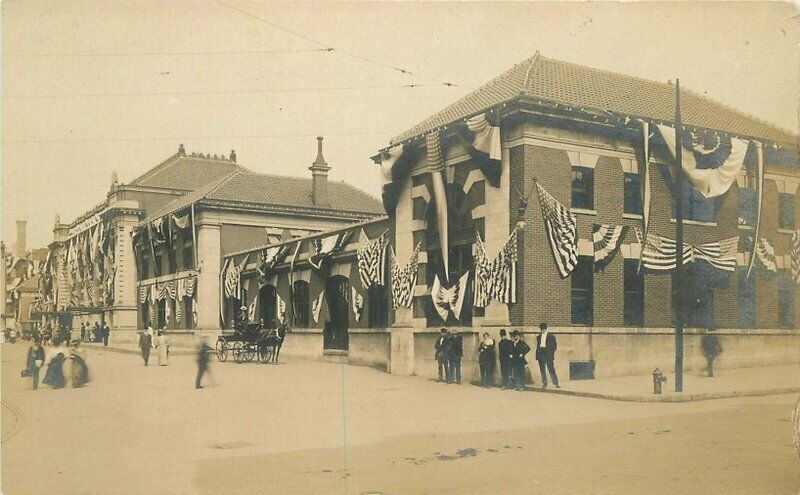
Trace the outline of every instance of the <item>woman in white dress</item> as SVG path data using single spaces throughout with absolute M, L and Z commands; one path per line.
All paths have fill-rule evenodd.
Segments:
M 156 339 L 156 347 L 158 351 L 158 361 L 160 366 L 168 366 L 169 347 L 169 343 L 167 339 L 162 330 L 158 330 L 158 335 Z

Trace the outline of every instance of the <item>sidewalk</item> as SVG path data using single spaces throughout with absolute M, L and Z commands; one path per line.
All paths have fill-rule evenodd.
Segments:
M 118 344 L 110 344 L 109 346 L 105 346 L 101 343 L 89 342 L 81 343 L 81 348 L 92 350 L 128 354 L 140 355 L 141 351 L 136 343 Z M 193 355 L 197 352 L 191 349 L 169 346 L 169 354 L 173 356 L 184 355 Z
M 662 386 L 662 395 L 653 394 L 653 385 L 652 374 L 576 381 L 562 379 L 560 390 L 551 385 L 546 389 L 541 389 L 541 378 L 537 369 L 534 376 L 536 384 L 527 388 L 539 393 L 559 394 L 619 401 L 642 402 L 679 402 L 749 396 L 760 396 L 790 393 L 800 393 L 800 364 L 779 366 L 725 369 L 717 370 L 713 379 L 695 372 L 684 372 L 683 393 L 675 393 L 674 373 L 664 373 L 667 380 Z

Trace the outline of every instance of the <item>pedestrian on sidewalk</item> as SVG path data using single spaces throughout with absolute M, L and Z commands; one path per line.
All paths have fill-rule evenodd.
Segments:
M 500 329 L 500 340 L 498 344 L 498 351 L 501 375 L 501 388 L 506 389 L 513 389 L 511 369 L 512 371 L 511 361 L 513 353 L 513 342 L 507 337 L 507 333 L 505 329 Z
M 525 357 L 530 350 L 530 348 L 525 341 L 521 339 L 521 335 L 519 331 L 515 330 L 511 333 L 513 345 L 511 361 L 514 386 L 515 390 L 519 391 L 523 391 L 526 383 L 526 374 L 525 367 L 527 364 Z
M 445 355 L 445 343 L 448 337 L 448 330 L 445 328 L 441 328 L 440 335 L 437 339 L 435 345 L 435 359 L 438 365 L 438 381 L 442 383 L 446 378 L 449 383 L 448 359 Z
M 707 373 L 708 377 L 713 377 L 713 363 L 716 358 L 722 351 L 722 350 L 717 337 L 714 333 L 716 328 L 708 327 L 702 338 L 701 344 L 703 353 L 704 353 L 707 363 Z
M 80 347 L 80 340 L 74 340 L 72 349 L 70 354 L 70 358 L 72 362 L 70 376 L 73 388 L 78 388 L 87 384 L 89 380 L 89 373 L 85 358 L 85 353 Z
M 110 333 L 110 329 L 107 323 L 104 323 L 102 327 L 102 331 L 103 343 L 104 347 L 108 346 L 109 337 Z
M 86 335 L 86 327 L 85 323 L 81 323 L 80 332 L 80 337 L 82 341 L 85 341 Z
M 538 362 L 542 379 L 543 388 L 547 388 L 548 383 L 547 376 L 547 371 L 549 371 L 552 381 L 556 388 L 560 388 L 557 375 L 554 366 L 554 359 L 557 346 L 556 336 L 548 331 L 548 327 L 546 323 L 539 323 L 540 333 L 537 337 L 536 359 Z
M 449 367 L 451 371 L 451 377 L 452 381 L 458 384 L 461 384 L 461 362 L 463 355 L 463 340 L 460 333 L 456 332 L 450 337 L 451 341 L 449 349 Z
M 100 342 L 102 339 L 102 329 L 99 324 L 98 322 L 95 322 L 93 330 L 93 336 L 92 341 L 96 342 Z
M 206 339 L 204 337 L 201 341 L 198 354 L 198 370 L 196 378 L 195 387 L 197 389 L 205 388 L 202 385 L 202 380 L 203 376 L 207 371 L 210 375 L 209 367 L 210 355 L 213 350 L 207 343 Z
M 26 362 L 27 366 L 25 370 L 21 373 L 21 377 L 31 376 L 33 380 L 32 386 L 33 390 L 38 389 L 40 369 L 44 362 L 45 356 L 44 350 L 41 344 L 40 340 L 36 339 L 29 349 Z
M 144 362 L 145 366 L 148 366 L 151 348 L 153 347 L 153 330 L 148 326 L 145 330 L 140 336 L 139 341 L 139 345 Z
M 155 347 L 157 348 L 158 352 L 158 360 L 159 366 L 168 366 L 169 350 L 169 343 L 163 329 L 158 331 L 158 335 L 156 339 Z
M 491 375 L 493 370 L 495 359 L 495 343 L 493 339 L 491 339 L 488 333 L 483 333 L 483 340 L 479 347 L 479 363 L 481 382 L 481 386 L 488 388 L 491 386 Z

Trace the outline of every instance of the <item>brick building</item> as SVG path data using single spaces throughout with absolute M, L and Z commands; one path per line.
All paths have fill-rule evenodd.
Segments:
M 107 197 L 95 207 L 70 223 L 56 222 L 51 262 L 45 271 L 50 282 L 44 291 L 44 299 L 52 302 L 54 312 L 66 313 L 81 321 L 106 321 L 116 342 L 136 339 L 135 331 L 149 324 L 191 336 L 194 329 L 216 331 L 221 327 L 219 273 L 224 255 L 247 247 L 321 231 L 379 216 L 382 212 L 380 202 L 347 184 L 328 181 L 328 166 L 322 154 L 322 138 L 318 138 L 317 158 L 310 168 L 312 179 L 254 173 L 237 163 L 234 151 L 229 157 L 187 153 L 181 145 L 177 153 L 127 184 L 121 184 L 114 173 Z

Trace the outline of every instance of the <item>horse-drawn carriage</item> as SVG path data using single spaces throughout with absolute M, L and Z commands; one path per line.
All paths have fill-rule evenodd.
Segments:
M 250 323 L 245 326 L 239 327 L 228 333 L 223 332 L 218 338 L 216 344 L 216 355 L 220 362 L 227 361 L 229 351 L 237 363 L 253 361 L 257 357 L 259 362 L 269 363 L 272 359 L 280 340 L 275 329 L 263 329 L 259 323 Z

